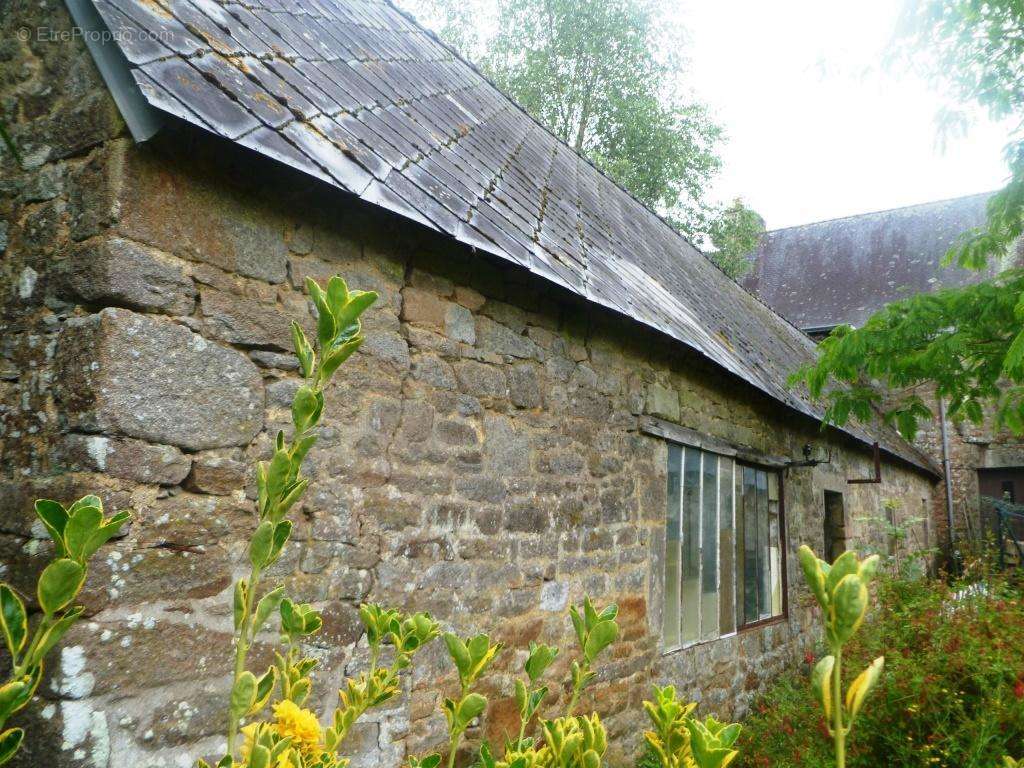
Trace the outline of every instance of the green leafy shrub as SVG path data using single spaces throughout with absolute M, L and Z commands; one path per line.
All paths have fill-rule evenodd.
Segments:
M 798 558 L 809 588 L 821 607 L 826 646 L 829 653 L 816 664 L 811 675 L 811 688 L 825 715 L 826 728 L 832 737 L 837 768 L 845 768 L 846 741 L 867 697 L 877 683 L 884 665 L 884 655 L 873 659 L 849 685 L 844 698 L 842 675 L 844 647 L 851 641 L 864 621 L 869 603 L 869 586 L 878 569 L 879 557 L 875 554 L 861 561 L 853 551 L 844 552 L 830 565 L 816 557 L 810 548 L 805 545 L 798 550 Z
M 637 761 L 635 768 L 662 768 L 662 761 L 652 748 L 648 745 L 645 750 Z
M 67 508 L 54 500 L 37 500 L 34 509 L 53 541 L 55 558 L 42 572 L 38 580 L 36 598 L 41 614 L 31 632 L 28 612 L 23 601 L 9 584 L 0 584 L 0 630 L 11 658 L 10 678 L 0 687 L 0 766 L 14 757 L 26 735 L 21 728 L 4 729 L 7 720 L 31 701 L 41 679 L 46 656 L 84 612 L 82 607 L 73 605 L 85 582 L 89 561 L 99 548 L 118 533 L 131 516 L 126 511 L 105 518 L 101 500 L 95 495 L 86 495 Z
M 897 498 L 887 498 L 882 500 L 882 509 L 880 513 L 855 516 L 853 520 L 864 525 L 869 529 L 884 534 L 886 546 L 882 547 L 869 543 L 864 549 L 866 555 L 877 554 L 881 557 L 882 568 L 891 574 L 909 578 L 923 578 L 928 575 L 932 563 L 940 552 L 936 547 L 925 547 L 921 537 L 917 535 L 919 530 L 918 526 L 928 518 L 921 516 L 908 516 L 903 511 L 903 503 Z
M 704 768 L 724 768 L 736 758 L 737 752 L 731 748 L 740 734 L 740 726 L 736 724 L 726 725 L 709 716 L 704 723 L 691 716 L 696 704 L 685 704 L 678 699 L 674 686 L 658 687 L 654 686 L 654 701 L 645 701 L 644 706 L 654 728 L 644 734 L 649 749 L 644 761 L 660 768 L 689 768 L 694 765 Z
M 460 683 L 460 695 L 458 701 L 447 697 L 444 701 L 443 708 L 448 725 L 449 739 L 449 768 L 454 766 L 459 742 L 465 732 L 485 710 L 488 703 L 486 697 L 471 690 L 504 646 L 500 643 L 492 644 L 488 635 L 479 634 L 464 641 L 452 633 L 445 633 L 444 641 L 457 670 Z
M 856 739 L 849 747 L 846 764 L 852 768 L 903 767 L 992 768 L 1003 765 L 1003 756 L 1024 754 L 1024 598 L 1020 589 L 998 577 L 989 577 L 984 587 L 964 591 L 965 583 L 950 585 L 940 581 L 878 577 L 876 602 L 861 631 L 843 648 L 847 662 L 860 669 L 885 652 L 886 667 L 869 706 L 858 714 Z M 738 765 L 753 768 L 832 768 L 832 746 L 819 705 L 806 697 L 814 659 L 809 657 L 807 670 L 783 677 L 755 706 L 754 713 L 746 722 Z
M 266 571 L 279 559 L 290 538 L 293 526 L 288 514 L 307 489 L 308 479 L 301 475 L 302 462 L 316 441 L 324 406 L 324 390 L 338 369 L 363 344 L 360 317 L 377 299 L 375 292 L 350 291 L 344 280 L 337 276 L 330 278 L 326 290 L 308 277 L 305 286 L 317 310 L 316 347 L 297 323 L 292 323 L 293 342 L 303 382 L 294 395 L 291 411 L 293 427 L 290 441 L 280 430 L 270 460 L 259 462 L 256 468 L 257 500 L 257 525 L 249 543 L 250 575 L 235 582 L 233 605 L 235 649 L 232 684 L 228 704 L 227 751 L 217 764 L 218 768 L 244 765 L 250 768 L 343 768 L 348 762 L 338 752 L 353 723 L 370 708 L 388 701 L 399 692 L 399 672 L 409 666 L 413 654 L 438 634 L 437 624 L 426 614 L 405 615 L 375 606 L 364 606 L 361 612 L 372 654 L 370 668 L 359 677 L 346 679 L 329 727 L 321 728 L 317 715 L 303 707 L 310 694 L 316 660 L 302 655 L 301 641 L 319 631 L 323 619 L 309 604 L 296 604 L 285 596 L 283 585 L 267 589 L 261 584 Z M 247 656 L 259 634 L 274 615 L 278 615 L 283 652 L 275 650 L 275 663 L 258 675 L 247 668 Z M 390 667 L 378 667 L 382 645 L 388 641 L 395 647 Z M 269 704 L 274 719 L 261 718 Z M 253 721 L 242 727 L 245 718 Z
M 559 649 L 533 642 L 523 669 L 528 678 L 516 680 L 516 700 L 520 717 L 519 738 L 505 742 L 501 759 L 495 757 L 496 749 L 485 743 L 480 748 L 479 768 L 600 768 L 607 745 L 607 735 L 597 713 L 586 716 L 574 716 L 581 692 L 598 677 L 593 666 L 599 654 L 611 645 L 618 636 L 617 606 L 611 605 L 599 611 L 587 597 L 581 609 L 573 605 L 569 612 L 578 643 L 580 656 L 570 663 L 572 693 L 564 715 L 558 718 L 540 721 L 540 737 L 527 736 L 528 728 L 549 690 L 547 685 L 538 686 L 541 677 L 558 655 Z M 449 756 L 449 767 L 454 764 L 454 741 Z M 462 678 L 462 665 L 452 652 Z

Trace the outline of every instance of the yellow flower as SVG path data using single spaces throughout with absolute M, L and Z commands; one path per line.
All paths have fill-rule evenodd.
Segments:
M 244 742 L 242 748 L 242 753 L 243 763 L 247 762 L 254 742 L 261 723 L 253 723 L 240 728 L 244 738 Z
M 274 727 L 277 734 L 283 738 L 291 738 L 291 744 L 301 752 L 305 754 L 319 752 L 322 738 L 322 730 L 315 714 L 311 711 L 300 708 L 293 702 L 289 700 L 283 700 L 273 705 L 273 710 L 276 722 Z
M 242 749 L 242 763 L 236 764 L 237 768 L 245 768 L 248 764 L 253 745 L 258 738 L 261 728 L 266 729 L 278 737 L 278 728 L 274 725 L 256 722 L 240 728 L 244 738 Z M 294 768 L 295 763 L 291 760 L 292 748 L 284 749 L 279 755 L 271 768 Z
M 275 766 L 272 768 L 293 768 L 293 763 L 290 758 L 292 752 L 291 747 L 283 751 L 278 757 Z

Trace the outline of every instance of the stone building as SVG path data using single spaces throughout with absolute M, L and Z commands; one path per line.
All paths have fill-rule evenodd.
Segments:
M 839 324 L 859 325 L 888 302 L 917 293 L 973 284 L 1020 262 L 1020 245 L 1002 261 L 981 272 L 942 266 L 942 258 L 962 233 L 985 222 L 985 208 L 990 192 L 771 231 L 767 233 L 754 257 L 754 266 L 744 285 L 812 338 L 821 339 Z M 992 523 L 983 510 L 982 497 L 1001 498 L 1007 493 L 1017 502 L 1024 501 L 1024 442 L 1008 432 L 994 429 L 991 417 L 983 425 L 949 420 L 932 392 L 936 421 L 925 423 L 914 442 L 943 468 L 944 486 L 935 495 L 931 515 L 939 544 L 949 545 L 949 522 L 953 523 L 954 537 L 979 538 Z
M 69 0 L 73 18 L 58 0 L 10 0 L 0 24 L 0 103 L 22 161 L 0 154 L 0 226 L 3 269 L 0 424 L 3 577 L 27 593 L 50 549 L 30 510 L 35 496 L 71 499 L 91 490 L 135 517 L 127 535 L 105 548 L 90 571 L 84 599 L 87 611 L 51 664 L 22 766 L 183 766 L 220 748 L 230 642 L 230 583 L 241 571 L 253 522 L 251 464 L 267 454 L 298 382 L 287 322 L 313 322 L 303 280 L 341 274 L 356 287 L 381 293 L 365 322 L 366 343 L 329 389 L 322 438 L 306 461 L 312 484 L 296 516 L 296 538 L 276 570 L 292 595 L 323 608 L 326 623 L 312 650 L 321 658 L 318 704 L 331 705 L 338 676 L 366 660 L 355 608 L 368 600 L 430 611 L 457 631 L 485 629 L 510 645 L 486 683 L 492 706 L 472 737 L 501 739 L 512 721 L 511 679 L 534 638 L 566 646 L 552 674 L 564 676 L 570 655 L 566 607 L 586 595 L 619 605 L 623 633 L 586 702 L 601 711 L 614 739 L 610 765 L 626 765 L 639 745 L 643 699 L 654 681 L 671 681 L 718 716 L 740 716 L 774 673 L 800 659 L 815 640 L 813 615 L 792 554 L 799 543 L 825 547 L 825 500 L 842 499 L 847 516 L 829 529 L 849 546 L 883 546 L 874 517 L 891 498 L 908 510 L 932 503 L 938 468 L 886 428 L 820 429 L 818 411 L 785 377 L 814 356 L 814 343 L 721 273 L 677 233 L 526 116 L 474 70 L 383 0 L 263 0 L 245 5 L 198 0 Z M 454 682 L 439 645 L 424 653 L 399 704 L 366 717 L 351 746 L 356 766 L 396 766 L 403 755 L 441 745 L 439 698 Z

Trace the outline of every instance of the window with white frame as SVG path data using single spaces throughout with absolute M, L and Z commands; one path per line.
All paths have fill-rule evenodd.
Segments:
M 668 508 L 666 518 L 665 595 L 663 640 L 666 651 L 735 633 L 739 628 L 784 614 L 783 567 L 783 530 L 779 473 L 694 447 L 668 443 Z

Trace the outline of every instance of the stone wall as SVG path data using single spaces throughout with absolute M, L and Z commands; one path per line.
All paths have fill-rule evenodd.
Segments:
M 513 717 L 511 680 L 531 639 L 570 645 L 566 608 L 585 594 L 620 604 L 623 635 L 585 705 L 598 707 L 616 740 L 612 765 L 626 765 L 639 742 L 643 699 L 653 681 L 672 681 L 721 716 L 742 716 L 754 694 L 814 641 L 810 610 L 792 555 L 788 563 L 790 615 L 775 624 L 673 654 L 661 654 L 661 557 L 666 499 L 666 444 L 638 429 L 645 413 L 769 454 L 798 457 L 805 442 L 827 444 L 835 453 L 832 465 L 788 470 L 783 479 L 789 552 L 804 541 L 821 550 L 823 489 L 844 491 L 854 540 L 879 546 L 879 527 L 858 517 L 879 514 L 884 498 L 900 498 L 907 509 L 932 497 L 930 478 L 886 461 L 881 485 L 846 485 L 872 472 L 870 452 L 793 414 L 673 342 L 520 273 L 193 129 L 171 126 L 145 147 L 132 144 L 80 44 L 18 40 L 13 30 L 47 24 L 69 29 L 67 14 L 52 0 L 13 0 L 13 14 L 0 21 L 0 101 L 29 167 L 20 172 L 2 155 L 0 218 L 3 284 L 0 425 L 3 576 L 27 593 L 50 550 L 30 511 L 35 496 L 70 499 L 95 490 L 110 509 L 131 509 L 135 519 L 126 536 L 104 549 L 92 568 L 84 597 L 87 615 L 51 663 L 21 766 L 183 766 L 219 748 L 230 647 L 230 583 L 243 569 L 245 541 L 253 528 L 251 463 L 267 455 L 298 384 L 287 322 L 312 322 L 303 280 L 340 273 L 356 288 L 377 290 L 382 298 L 365 319 L 367 342 L 329 388 L 322 437 L 306 463 L 312 483 L 297 516 L 295 540 L 275 570 L 293 596 L 323 608 L 326 626 L 311 650 L 321 659 L 318 704 L 332 705 L 338 677 L 366 660 L 355 608 L 364 599 L 429 611 L 458 631 L 488 630 L 510 646 L 485 684 L 493 706 L 474 736 L 502 739 Z M 404 753 L 438 747 L 444 727 L 438 701 L 454 684 L 437 643 L 410 674 L 401 702 L 368 718 L 354 736 L 355 766 L 395 766 Z M 566 673 L 567 652 L 553 672 Z
M 961 545 L 989 535 L 989 522 L 980 515 L 979 469 L 992 469 L 1008 467 L 1024 467 L 1024 441 L 1007 430 L 995 429 L 994 409 L 988 408 L 983 423 L 979 425 L 963 420 L 949 419 L 946 424 L 950 466 L 950 485 L 952 492 L 952 513 L 955 537 Z M 950 541 L 946 495 L 943 487 L 936 490 L 931 509 L 931 520 L 936 546 L 947 548 Z M 943 448 L 940 422 L 937 418 L 922 424 L 914 443 L 931 456 L 941 466 L 943 459 Z M 933 391 L 923 395 L 938 418 L 939 406 Z

